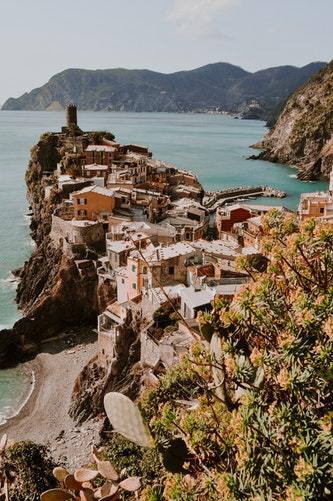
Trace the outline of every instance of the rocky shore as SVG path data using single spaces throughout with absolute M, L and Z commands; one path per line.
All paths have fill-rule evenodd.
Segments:
M 299 179 L 309 181 L 321 178 L 328 178 L 333 161 L 333 125 L 332 112 L 333 100 L 332 96 L 333 74 L 333 62 L 331 62 L 292 95 L 279 116 L 275 125 L 262 140 L 253 147 L 263 150 L 257 156 L 253 154 L 251 158 L 283 163 L 297 167 Z
M 50 238 L 52 212 L 63 197 L 58 189 L 52 188 L 46 196 L 50 176 L 56 169 L 61 156 L 65 157 L 70 148 L 66 146 L 66 138 L 58 134 L 44 134 L 31 151 L 31 157 L 26 174 L 27 194 L 31 209 L 31 235 L 36 245 L 30 259 L 25 262 L 18 276 L 17 303 L 24 316 L 14 324 L 13 329 L 0 331 L 0 369 L 18 361 L 33 356 L 39 352 L 43 341 L 70 327 L 95 324 L 97 312 L 97 275 L 86 277 L 80 275 L 71 256 L 64 255 L 61 248 L 54 245 Z

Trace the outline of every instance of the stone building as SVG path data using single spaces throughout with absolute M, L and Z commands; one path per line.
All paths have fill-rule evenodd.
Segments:
M 103 225 L 99 222 L 71 220 L 66 220 L 54 214 L 52 218 L 50 237 L 53 242 L 56 246 L 62 246 L 67 243 L 70 244 L 82 244 L 92 249 L 100 250 L 104 250 L 105 245 Z
M 119 152 L 117 145 L 89 145 L 85 151 L 85 164 L 88 165 L 96 164 L 101 165 L 105 165 L 111 167 L 113 161 L 118 158 Z

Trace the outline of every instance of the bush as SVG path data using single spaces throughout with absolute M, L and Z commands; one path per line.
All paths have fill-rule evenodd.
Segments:
M 55 465 L 50 457 L 49 451 L 47 447 L 36 444 L 30 441 L 23 441 L 16 443 L 7 449 L 2 460 L 2 469 L 10 474 L 13 478 L 14 482 L 10 485 L 9 492 L 9 499 L 12 501 L 39 501 L 41 493 L 46 490 L 55 487 L 57 483 L 51 472 Z
M 105 447 L 104 452 L 105 459 L 109 461 L 113 464 L 117 471 L 125 471 L 128 476 L 142 476 L 143 484 L 148 485 L 153 481 L 155 482 L 158 477 L 163 474 L 163 467 L 158 452 L 153 449 L 146 449 L 137 445 L 122 437 L 115 434 L 109 444 Z
M 159 385 L 142 397 L 140 405 L 151 429 L 158 447 L 178 436 L 182 437 L 191 453 L 183 474 L 167 474 L 164 481 L 164 494 L 166 499 L 285 500 L 330 500 L 333 495 L 332 463 L 333 455 L 332 425 L 333 417 L 333 228 L 308 221 L 299 229 L 292 217 L 284 217 L 275 210 L 263 219 L 264 237 L 261 248 L 268 261 L 267 271 L 258 273 L 256 263 L 242 263 L 250 272 L 252 280 L 229 305 L 218 299 L 213 303 L 213 311 L 208 315 L 201 315 L 207 341 L 194 345 L 190 354 L 161 378 Z

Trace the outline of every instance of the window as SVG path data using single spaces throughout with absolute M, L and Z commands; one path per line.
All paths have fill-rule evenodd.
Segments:
M 132 283 L 132 289 L 136 289 L 137 288 L 136 283 Z
M 131 266 L 131 271 L 134 272 L 136 271 L 136 266 L 134 265 Z
M 143 268 L 143 274 L 147 274 L 147 268 L 145 265 Z
M 187 232 L 185 235 L 185 238 L 187 241 L 191 240 L 191 234 Z
M 77 201 L 78 204 L 81 205 L 86 205 L 87 201 L 87 199 L 83 199 L 79 198 Z
M 323 214 L 324 212 L 324 208 L 320 208 L 320 213 Z
M 172 266 L 170 266 L 168 270 L 169 275 L 174 275 L 174 267 Z

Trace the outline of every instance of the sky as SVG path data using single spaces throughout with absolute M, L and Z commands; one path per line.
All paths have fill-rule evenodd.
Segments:
M 131 68 L 145 68 L 168 73 L 221 61 L 238 65 L 249 71 L 254 71 L 268 67 L 287 64 L 302 66 L 312 61 L 327 61 L 331 59 L 333 6 L 333 0 L 93 0 L 0 0 L 0 52 L 1 56 L 0 105 L 9 97 L 16 97 L 44 84 L 55 74 L 68 68 L 82 68 L 93 69 L 118 67 Z

